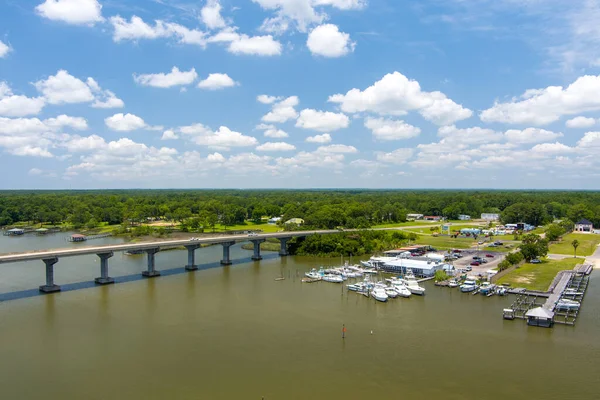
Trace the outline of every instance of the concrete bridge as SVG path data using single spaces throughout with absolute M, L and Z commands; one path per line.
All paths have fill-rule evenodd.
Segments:
M 60 286 L 54 283 L 54 265 L 58 262 L 59 258 L 95 254 L 100 258 L 100 277 L 95 279 L 96 284 L 102 285 L 114 283 L 114 279 L 109 276 L 108 270 L 109 264 L 108 262 L 115 252 L 124 251 L 146 252 L 147 256 L 147 270 L 143 271 L 142 275 L 149 278 L 160 276 L 160 271 L 155 269 L 155 254 L 161 250 L 179 247 L 185 247 L 188 252 L 188 262 L 185 268 L 190 271 L 198 269 L 195 263 L 195 251 L 204 244 L 219 244 L 223 246 L 223 255 L 221 265 L 230 265 L 230 247 L 237 242 L 251 241 L 254 246 L 253 260 L 261 260 L 260 244 L 271 237 L 280 240 L 280 256 L 288 256 L 287 247 L 288 240 L 295 237 L 304 237 L 316 234 L 332 234 L 341 232 L 337 230 L 319 230 L 317 231 L 304 231 L 243 235 L 235 235 L 205 238 L 147 242 L 131 244 L 110 245 L 38 251 L 26 252 L 0 255 L 0 264 L 26 261 L 39 260 L 44 261 L 46 272 L 46 284 L 39 287 L 40 291 L 46 293 L 56 292 L 61 290 Z

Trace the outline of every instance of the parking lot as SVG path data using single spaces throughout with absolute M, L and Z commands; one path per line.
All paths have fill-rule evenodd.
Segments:
M 499 263 L 504 259 L 505 253 L 500 252 L 480 251 L 467 249 L 465 250 L 461 250 L 462 257 L 451 262 L 458 271 L 462 272 L 466 272 L 467 274 L 476 276 L 480 274 L 482 275 L 486 275 L 488 270 L 496 268 Z M 473 257 L 481 257 L 482 259 L 488 261 L 476 266 L 469 265 L 474 261 L 475 261 Z M 494 257 L 487 257 L 488 254 Z M 471 271 L 467 270 L 471 267 Z

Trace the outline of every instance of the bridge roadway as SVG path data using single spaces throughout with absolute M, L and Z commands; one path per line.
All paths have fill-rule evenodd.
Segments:
M 297 237 L 303 237 L 315 234 L 326 234 L 341 233 L 337 230 L 319 230 L 317 231 L 296 231 L 260 234 L 250 236 L 246 234 L 238 235 L 231 235 L 205 238 L 201 238 L 197 240 L 184 239 L 178 240 L 158 241 L 129 244 L 94 246 L 89 246 L 77 248 L 59 249 L 16 253 L 0 255 L 0 264 L 5 263 L 50 259 L 54 258 L 107 253 L 125 251 L 144 251 L 154 249 L 158 250 L 184 246 L 207 244 L 217 244 L 233 242 L 265 240 L 271 238 L 281 239 Z

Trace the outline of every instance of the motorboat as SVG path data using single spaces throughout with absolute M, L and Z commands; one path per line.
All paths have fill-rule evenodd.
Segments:
M 564 296 L 581 296 L 585 293 L 581 292 L 578 292 L 576 289 L 572 288 L 567 288 L 563 293 Z
M 396 283 L 391 286 L 396 292 L 397 292 L 398 296 L 402 297 L 407 298 L 411 296 L 411 292 L 410 291 L 404 284 Z
M 321 279 L 324 281 L 334 283 L 342 283 L 344 280 L 342 276 L 340 275 L 328 274 L 324 274 Z
M 371 268 L 373 267 L 369 260 L 365 261 L 360 261 L 360 263 L 363 267 L 367 268 Z
M 384 287 L 385 292 L 390 298 L 394 298 L 398 297 L 399 294 L 398 293 L 394 288 L 390 287 Z
M 579 310 L 579 309 L 581 305 L 579 302 L 572 300 L 566 299 L 562 299 L 558 300 L 555 306 L 556 311 L 557 310 L 570 311 L 574 311 Z
M 505 287 L 499 286 L 496 289 L 496 294 L 501 295 L 499 296 L 504 296 L 506 294 L 507 290 Z
M 385 289 L 381 287 L 375 287 L 373 289 L 370 293 L 372 297 L 376 299 L 378 301 L 385 302 L 387 301 L 389 296 L 387 294 Z
M 416 279 L 412 273 L 410 273 L 405 276 L 404 282 L 405 280 L 405 285 L 409 291 L 413 294 L 420 295 L 424 295 L 425 293 L 425 288 L 421 287 Z
M 479 287 L 476 282 L 477 281 L 471 280 L 465 280 L 464 282 L 460 287 L 461 292 L 472 292 L 478 289 Z
M 460 286 L 459 285 L 459 284 L 457 280 L 453 279 L 448 282 L 448 287 L 452 288 Z
M 491 282 L 483 282 L 479 289 L 479 293 L 480 293 L 483 295 L 489 295 L 491 292 L 492 294 L 494 293 L 495 285 L 490 283 Z
M 312 279 L 319 279 L 319 281 L 322 277 L 322 276 L 317 270 L 313 268 L 310 272 L 305 273 L 305 276 Z
M 362 281 L 364 282 L 359 282 L 352 284 L 347 285 L 348 290 L 360 292 L 365 292 L 369 290 L 373 285 L 372 283 L 367 281 Z

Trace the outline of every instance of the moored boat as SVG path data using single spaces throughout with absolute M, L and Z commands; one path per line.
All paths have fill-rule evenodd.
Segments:
M 460 287 L 461 292 L 472 292 L 478 289 L 479 286 L 477 285 L 476 281 L 472 280 L 465 280 L 464 282 Z
M 404 281 L 407 288 L 412 294 L 419 295 L 424 295 L 425 293 L 425 288 L 421 287 L 416 279 L 412 273 L 408 273 L 405 277 Z
M 579 309 L 581 305 L 579 302 L 573 300 L 565 299 L 564 298 L 557 301 L 555 307 L 556 310 L 567 311 L 574 311 L 579 310 Z
M 451 279 L 448 283 L 448 287 L 453 288 L 458 287 L 459 285 L 458 281 L 454 279 Z
M 372 297 L 376 299 L 378 301 L 385 302 L 388 300 L 388 296 L 384 288 L 378 287 L 374 287 L 371 291 L 370 293 Z

